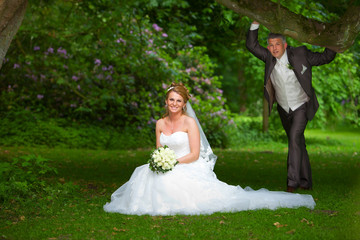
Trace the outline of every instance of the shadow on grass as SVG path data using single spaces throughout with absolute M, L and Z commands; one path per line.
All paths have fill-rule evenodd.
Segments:
M 333 139 L 328 137 L 323 139 L 323 138 L 310 137 L 306 137 L 306 144 L 309 145 L 313 145 L 332 146 L 336 146 L 343 145 L 343 143 L 339 140 Z
M 220 180 L 233 185 L 239 185 L 242 187 L 249 186 L 254 189 L 267 188 L 270 190 L 286 190 L 287 168 L 286 163 L 287 153 L 256 152 L 238 151 L 225 152 L 218 152 L 219 158 L 214 170 Z M 311 151 L 310 156 L 313 178 L 314 189 L 328 187 L 342 191 L 348 191 L 354 187 L 359 185 L 359 172 L 360 164 L 358 155 L 339 153 L 312 153 Z

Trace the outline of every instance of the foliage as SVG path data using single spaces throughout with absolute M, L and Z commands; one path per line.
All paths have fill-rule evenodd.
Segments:
M 327 123 L 331 127 L 332 123 L 337 123 L 342 120 L 356 126 L 360 126 L 360 103 L 359 105 L 360 97 L 360 76 L 357 72 L 360 66 L 351 52 L 344 54 L 338 54 L 333 62 L 320 68 L 314 68 L 313 71 L 314 76 L 313 83 L 314 87 L 316 90 L 321 110 L 317 115 L 318 126 L 323 126 Z
M 276 142 L 283 143 L 287 143 L 287 138 L 285 132 L 281 126 L 280 127 L 279 117 L 272 114 L 270 118 L 271 125 L 269 131 L 265 132 L 262 131 L 262 117 L 251 117 L 244 115 L 239 115 L 233 118 L 235 127 L 228 128 L 229 134 L 229 148 L 236 149 L 245 145 L 257 144 L 262 143 Z
M 27 110 L 16 112 L 10 112 L 6 114 L 0 115 L 1 119 L 0 132 L 0 145 L 5 146 L 43 146 L 52 147 L 75 148 L 102 149 L 125 149 L 148 148 L 154 146 L 154 134 L 153 130 L 149 128 L 139 129 L 133 129 L 129 127 L 122 128 L 109 125 L 99 124 L 92 124 L 76 122 L 69 122 L 64 119 L 51 119 L 45 118 L 38 114 L 33 113 Z
M 215 66 L 206 54 L 206 47 L 192 47 L 191 40 L 196 35 L 191 27 L 176 30 L 172 27 L 166 31 L 156 23 L 152 23 L 142 10 L 134 10 L 131 4 L 113 6 L 112 1 L 66 2 L 60 1 L 48 6 L 44 3 L 39 5 L 31 4 L 22 26 L 15 39 L 18 45 L 12 45 L 0 76 L 1 100 L 0 109 L 6 112 L 28 110 L 32 112 L 40 112 L 50 117 L 70 119 L 74 121 L 98 123 L 115 127 L 154 128 L 156 119 L 162 114 L 165 91 L 171 82 L 183 82 L 191 91 L 194 108 L 198 113 L 211 142 L 215 146 L 225 146 L 226 136 L 221 129 L 229 120 L 229 114 L 225 107 L 225 100 L 222 96 L 220 78 L 214 74 Z
M 0 202 L 7 202 L 13 200 L 21 201 L 28 198 L 33 198 L 45 194 L 48 199 L 53 199 L 53 196 L 58 194 L 61 192 L 67 192 L 71 189 L 74 189 L 71 183 L 63 186 L 59 183 L 50 185 L 45 179 L 47 177 L 57 173 L 57 169 L 53 167 L 49 166 L 49 161 L 43 157 L 32 154 L 14 158 L 13 158 L 11 162 L 0 162 Z
M 253 98 L 253 90 L 247 86 L 243 74 L 247 64 L 247 59 L 248 53 L 245 49 L 245 37 L 249 22 L 246 17 L 239 17 L 236 13 L 213 1 L 205 0 L 207 1 L 187 1 L 186 7 L 179 8 L 177 5 L 165 8 L 160 8 L 147 7 L 146 10 L 149 14 L 151 20 L 170 28 L 179 28 L 178 24 L 174 24 L 181 22 L 180 27 L 189 26 L 193 26 L 196 30 L 197 37 L 192 39 L 193 45 L 198 46 L 206 46 L 207 50 L 212 62 L 216 64 L 215 70 L 216 74 L 222 76 L 222 89 L 227 100 L 227 104 L 232 111 L 237 113 L 244 110 L 245 103 L 251 102 Z
M 340 7 L 334 8 L 332 9 L 328 7 L 332 2 L 333 1 L 327 1 L 324 5 L 323 0 L 317 1 L 311 1 L 303 0 L 291 1 L 291 2 L 282 0 L 284 1 L 280 1 L 282 5 L 294 12 L 294 13 L 302 15 L 308 18 L 315 19 L 322 22 L 330 22 L 338 20 L 339 18 L 343 13 L 342 11 L 346 10 L 347 6 L 348 5 L 343 3 L 338 5 L 342 6 Z M 336 0 L 337 4 L 338 3 L 340 1 Z

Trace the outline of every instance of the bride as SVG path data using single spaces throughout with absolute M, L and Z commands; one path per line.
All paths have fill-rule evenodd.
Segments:
M 185 85 L 173 83 L 167 91 L 166 96 L 166 114 L 156 122 L 156 147 L 167 146 L 175 151 L 178 163 L 172 171 L 158 174 L 150 170 L 148 164 L 137 167 L 129 180 L 112 194 L 110 203 L 104 204 L 104 210 L 108 212 L 116 212 L 124 214 L 137 215 L 170 215 L 183 214 L 187 215 L 210 214 L 216 212 L 232 212 L 259 209 L 295 208 L 303 206 L 314 209 L 315 203 L 311 195 L 274 191 L 269 191 L 265 189 L 253 190 L 249 187 L 243 188 L 227 184 L 217 179 L 213 169 L 216 159 L 211 149 L 192 108 L 188 101 L 190 97 Z

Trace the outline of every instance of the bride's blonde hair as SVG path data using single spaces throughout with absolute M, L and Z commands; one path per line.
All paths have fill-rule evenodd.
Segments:
M 166 101 L 169 97 L 169 94 L 172 92 L 179 94 L 184 100 L 185 105 L 190 98 L 190 95 L 188 89 L 181 83 L 172 83 L 167 90 L 166 97 Z M 168 109 L 166 107 L 166 112 L 163 116 L 163 118 L 169 115 Z M 186 104 L 182 110 L 182 113 L 185 114 L 186 110 Z

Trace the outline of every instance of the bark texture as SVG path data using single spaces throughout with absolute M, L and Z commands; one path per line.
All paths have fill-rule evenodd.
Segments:
M 28 2 L 28 0 L 0 0 L 0 69 L 1 69 L 6 53 L 9 47 L 12 40 L 19 28 L 23 20 Z
M 305 42 L 310 44 L 329 48 L 337 52 L 343 52 L 352 46 L 360 31 L 360 5 L 353 1 L 353 5 L 349 5 L 346 12 L 340 19 L 335 22 L 327 23 L 320 22 L 316 20 L 307 18 L 301 15 L 297 14 L 282 6 L 269 0 L 215 0 L 219 3 L 241 15 L 244 15 L 262 24 L 272 32 L 279 33 L 297 40 L 301 42 Z

